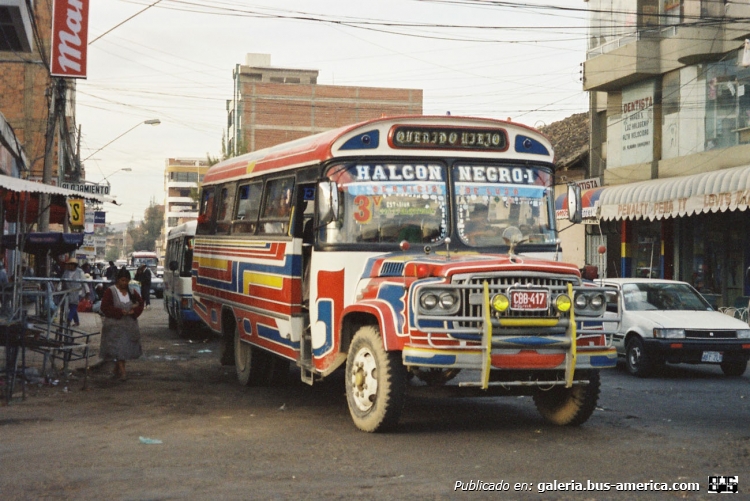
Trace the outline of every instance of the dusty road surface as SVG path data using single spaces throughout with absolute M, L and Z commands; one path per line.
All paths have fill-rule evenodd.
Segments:
M 217 340 L 188 342 L 169 330 L 160 300 L 141 317 L 145 354 L 140 360 L 128 364 L 130 379 L 125 383 L 113 381 L 105 371 L 92 372 L 88 391 L 81 391 L 81 378 L 53 386 L 30 386 L 28 399 L 0 407 L 0 500 L 71 499 L 78 500 L 263 499 L 717 499 L 708 492 L 708 475 L 739 476 L 739 499 L 750 498 L 750 377 L 727 379 L 714 367 L 670 367 L 654 378 L 643 381 L 616 370 L 604 373 L 599 407 L 590 420 L 579 428 L 562 428 L 544 424 L 529 397 L 452 399 L 427 394 L 414 387 L 396 433 L 376 435 L 356 431 L 348 415 L 340 373 L 310 389 L 291 371 L 288 385 L 278 388 L 242 388 L 236 381 L 233 368 L 219 365 Z M 698 491 L 647 492 L 616 491 L 618 481 L 648 485 L 698 482 Z M 462 491 L 455 482 L 473 482 L 504 491 Z M 588 482 L 597 484 L 599 490 L 575 491 L 578 482 L 585 488 Z M 142 443 L 141 438 L 162 441 L 157 444 Z

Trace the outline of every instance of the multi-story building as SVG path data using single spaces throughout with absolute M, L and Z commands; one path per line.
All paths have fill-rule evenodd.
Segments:
M 589 0 L 591 22 L 588 51 L 584 69 L 584 88 L 590 95 L 591 132 L 590 155 L 591 175 L 601 177 L 605 186 L 598 193 L 602 235 L 606 236 L 608 261 L 610 275 L 676 278 L 692 283 L 718 305 L 747 304 L 750 284 L 744 274 L 750 263 L 750 163 L 750 43 L 744 42 L 750 35 L 750 3 L 721 0 Z
M 231 155 L 253 151 L 359 121 L 386 116 L 413 114 L 422 114 L 423 91 L 419 89 L 405 89 L 326 85 L 317 84 L 318 70 L 280 68 L 271 66 L 271 57 L 267 54 L 247 54 L 245 65 L 237 65 L 233 72 L 234 92 L 232 100 L 227 101 L 228 120 L 227 141 L 227 153 Z
M 168 235 L 169 230 L 180 224 L 197 219 L 198 213 L 198 192 L 201 180 L 209 167 L 209 161 L 205 158 L 168 158 L 166 162 L 164 181 L 165 200 L 164 221 L 164 230 L 163 235 Z

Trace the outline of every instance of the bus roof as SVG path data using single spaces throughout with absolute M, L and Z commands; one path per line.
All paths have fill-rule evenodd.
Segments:
M 167 238 L 169 239 L 178 238 L 184 236 L 191 236 L 195 235 L 197 224 L 197 220 L 193 220 L 176 226 L 169 230 Z
M 390 155 L 424 157 L 426 149 L 414 144 L 395 144 L 394 136 L 398 127 L 429 134 L 450 131 L 459 133 L 463 131 L 505 131 L 507 143 L 505 149 L 455 146 L 446 144 L 441 147 L 428 147 L 434 151 L 441 148 L 454 157 L 496 158 L 509 151 L 514 159 L 531 160 L 553 164 L 553 151 L 551 143 L 543 134 L 532 128 L 521 124 L 495 119 L 468 117 L 414 115 L 374 119 L 342 127 L 231 158 L 212 166 L 205 175 L 203 184 L 208 185 L 270 172 L 317 164 L 336 157 L 371 155 Z

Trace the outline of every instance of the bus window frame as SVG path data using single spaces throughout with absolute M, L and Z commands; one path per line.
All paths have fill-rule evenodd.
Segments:
M 235 203 L 237 183 L 230 182 L 217 186 L 220 197 L 216 197 L 216 210 L 215 233 L 220 234 L 228 234 L 231 230 L 235 208 Z M 223 215 L 220 213 L 224 211 Z
M 216 233 L 216 217 L 217 213 L 216 206 L 216 191 L 219 186 L 211 186 L 205 187 L 201 190 L 201 194 L 198 221 L 196 230 L 196 234 L 205 235 L 212 235 Z M 210 193 L 209 197 L 212 203 L 204 205 L 206 192 Z M 214 207 L 209 207 L 211 205 Z
M 233 215 L 231 231 L 232 234 L 255 235 L 257 231 L 258 225 L 264 193 L 264 181 L 261 177 L 247 180 L 247 182 L 241 181 L 238 184 L 235 193 L 235 205 L 232 216 Z M 250 194 L 251 187 L 259 184 L 260 190 L 259 199 L 255 216 L 252 220 L 248 218 L 238 219 L 240 204 L 242 200 L 239 196 L 243 187 L 248 187 L 248 201 L 250 198 Z M 249 227 L 251 229 L 245 229 Z
M 291 237 L 290 233 L 295 204 L 295 187 L 297 183 L 295 174 L 293 172 L 287 175 L 270 177 L 265 179 L 262 202 L 257 224 L 256 234 L 266 237 Z M 273 183 L 286 181 L 291 180 L 291 186 L 284 188 L 284 191 L 289 191 L 289 199 L 286 208 L 286 214 L 281 216 L 268 215 L 266 214 L 269 209 L 269 198 L 271 195 L 271 190 L 270 185 Z M 282 204 L 281 208 L 285 208 Z

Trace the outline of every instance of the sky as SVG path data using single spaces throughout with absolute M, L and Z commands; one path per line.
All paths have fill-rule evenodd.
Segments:
M 150 203 L 164 204 L 164 170 L 167 158 L 219 156 L 227 119 L 226 101 L 232 97 L 232 72 L 237 64 L 244 64 L 246 53 L 271 54 L 271 66 L 319 70 L 318 84 L 423 89 L 423 113 L 462 115 L 507 119 L 539 127 L 587 110 L 587 96 L 582 90 L 580 67 L 585 58 L 587 23 L 586 2 L 565 0 L 492 1 L 488 0 L 306 0 L 98 0 L 90 3 L 88 65 L 87 79 L 77 80 L 76 117 L 82 133 L 81 152 L 88 182 L 108 182 L 119 205 L 106 204 L 107 222 L 139 221 Z M 147 125 L 142 122 L 159 118 L 160 125 Z

